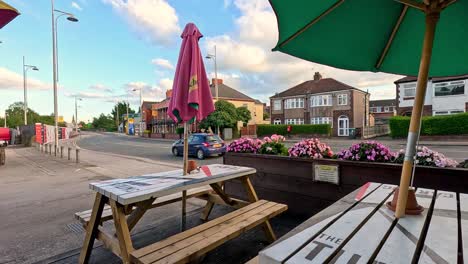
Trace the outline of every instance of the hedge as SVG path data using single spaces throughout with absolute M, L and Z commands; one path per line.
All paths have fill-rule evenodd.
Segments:
M 421 135 L 468 135 L 468 113 L 460 113 L 462 114 L 447 115 L 423 117 L 422 122 Z M 407 137 L 409 126 L 410 121 L 410 117 L 395 116 L 391 118 L 389 122 L 392 137 Z
M 291 134 L 300 134 L 321 135 L 327 135 L 327 136 L 331 134 L 331 126 L 328 124 L 319 124 L 315 125 L 291 125 Z M 274 134 L 283 135 L 287 135 L 287 129 L 288 125 L 268 125 L 257 125 L 257 136 L 259 137 L 264 136 L 268 136 Z

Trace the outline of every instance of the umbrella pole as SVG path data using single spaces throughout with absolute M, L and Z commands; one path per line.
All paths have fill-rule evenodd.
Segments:
M 186 121 L 184 124 L 184 137 L 183 158 L 183 174 L 184 176 L 188 174 L 187 172 L 188 166 L 188 125 Z M 186 226 L 186 193 L 185 189 L 182 193 L 182 213 L 181 226 L 181 230 L 184 231 Z
M 419 71 L 418 75 L 416 93 L 411 118 L 403 167 L 400 181 L 397 205 L 395 215 L 398 218 L 404 217 L 407 202 L 409 185 L 410 183 L 414 160 L 414 156 L 416 152 L 416 144 L 421 124 L 421 118 L 424 104 L 428 78 L 429 69 L 436 26 L 439 18 L 439 11 L 429 9 L 426 14 L 426 26 L 423 45 Z

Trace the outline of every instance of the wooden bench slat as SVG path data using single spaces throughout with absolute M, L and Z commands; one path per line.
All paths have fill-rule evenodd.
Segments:
M 334 223 L 320 234 L 313 240 L 302 248 L 302 249 L 289 259 L 286 263 L 301 263 L 307 261 L 312 261 L 315 263 L 325 263 L 338 248 L 343 240 L 347 239 L 370 214 L 393 192 L 394 186 L 384 184 L 378 188 L 368 196 L 362 200 L 356 207 L 352 209 L 342 216 Z
M 434 190 L 419 188 L 416 191 L 416 195 L 418 203 L 425 208 L 422 214 L 417 216 L 410 216 L 398 219 L 398 222 L 387 239 L 376 257 L 375 261 L 385 263 L 405 263 L 410 262 L 413 257 L 419 237 L 420 237 L 425 220 L 434 195 Z M 394 253 L 398 251 L 398 255 Z
M 247 231 L 255 227 L 269 219 L 283 212 L 287 209 L 287 206 L 282 204 L 277 204 L 257 214 L 227 228 L 222 231 L 215 234 L 213 236 L 207 237 L 199 243 L 192 244 L 193 245 L 152 263 L 186 263 L 197 259 L 225 242 L 238 236 L 242 233 Z
M 157 198 L 153 203 L 150 208 L 160 207 L 168 204 L 176 202 L 181 201 L 182 197 L 181 193 L 177 193 Z M 207 194 L 211 192 L 212 190 L 210 186 L 204 186 L 197 188 L 191 189 L 187 191 L 187 198 L 191 198 Z M 84 225 L 86 225 L 90 218 L 92 210 L 88 210 L 84 211 L 75 213 L 75 218 L 80 221 Z M 110 206 L 106 205 L 104 208 L 101 219 L 102 222 L 107 221 L 112 219 L 112 211 Z
M 152 252 L 152 253 L 140 258 L 141 263 L 150 263 L 163 258 L 170 255 L 201 242 L 215 235 L 220 233 L 224 233 L 226 229 L 230 227 L 257 215 L 262 213 L 279 204 L 272 202 L 268 202 L 264 204 L 240 215 L 218 224 L 194 235 L 178 241 L 160 249 Z
M 458 230 L 457 207 L 456 192 L 437 191 L 437 195 L 431 220 L 426 236 L 423 249 L 420 256 L 419 263 L 457 263 L 458 255 Z
M 201 232 L 207 229 L 247 212 L 268 202 L 269 201 L 261 200 L 227 214 L 212 220 L 204 224 L 197 226 L 186 231 L 175 235 L 168 238 L 159 242 L 137 250 L 132 253 L 132 256 L 136 258 L 140 258 L 162 248 Z

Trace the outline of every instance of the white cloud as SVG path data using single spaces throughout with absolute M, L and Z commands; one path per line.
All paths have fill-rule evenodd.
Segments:
M 168 60 L 160 58 L 156 58 L 151 61 L 151 63 L 161 68 L 170 70 L 174 70 L 175 68 L 172 63 Z
M 154 43 L 168 46 L 181 31 L 179 24 L 178 17 L 174 8 L 165 0 L 101 0 L 105 3 L 110 5 L 121 15 L 125 18 L 135 32 L 141 37 Z
M 172 89 L 172 83 L 173 83 L 172 79 L 164 78 L 159 81 L 158 85 L 151 85 L 147 83 L 143 82 L 130 82 L 124 85 L 125 96 L 129 98 L 129 100 L 134 102 L 139 103 L 139 92 L 141 88 L 142 94 L 143 100 L 150 101 L 159 101 L 165 98 L 165 93 L 167 89 Z
M 9 70 L 5 68 L 0 67 L 0 90 L 3 89 L 23 89 L 23 75 L 21 75 L 15 72 Z M 30 89 L 43 90 L 51 89 L 53 85 L 51 85 L 30 77 L 28 77 L 27 84 L 28 90 Z
M 84 91 L 85 92 L 69 93 L 64 94 L 69 97 L 76 97 L 90 99 L 101 99 L 109 97 L 109 95 L 105 93 L 94 92 L 90 92 Z
M 230 7 L 232 3 L 232 0 L 224 0 L 223 5 L 225 9 Z
M 206 53 L 211 52 L 216 44 L 218 61 L 218 75 L 223 74 L 229 78 L 224 82 L 244 92 L 250 96 L 265 101 L 276 92 L 285 90 L 304 81 L 312 79 L 315 72 L 319 71 L 324 78 L 330 77 L 355 87 L 363 89 L 370 87 L 377 87 L 371 91 L 377 93 L 381 96 L 394 96 L 394 91 L 393 81 L 399 78 L 399 76 L 381 73 L 357 72 L 343 70 L 302 60 L 279 52 L 270 51 L 276 45 L 278 35 L 276 18 L 268 2 L 263 0 L 234 0 L 234 6 L 239 9 L 241 15 L 233 20 L 236 26 L 234 33 L 208 37 L 201 43 Z M 238 78 L 233 78 L 231 74 L 239 74 Z M 212 66 L 207 65 L 208 69 L 212 70 Z
M 79 4 L 73 1 L 71 3 L 71 7 L 80 11 L 84 10 L 83 9 Z
M 112 88 L 106 86 L 102 84 L 99 83 L 97 84 L 92 85 L 88 88 L 91 90 L 95 90 L 104 92 L 111 93 L 113 92 Z

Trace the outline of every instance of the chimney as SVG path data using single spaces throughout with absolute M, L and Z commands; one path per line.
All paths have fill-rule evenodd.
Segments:
M 319 72 L 315 72 L 314 77 L 314 81 L 318 81 L 322 79 L 322 77 L 320 73 Z
M 223 80 L 218 78 L 219 79 L 213 78 L 212 79 L 212 84 L 215 85 L 216 80 L 219 86 L 219 84 L 223 84 Z
M 166 98 L 170 98 L 172 95 L 172 89 L 170 89 L 166 91 Z

